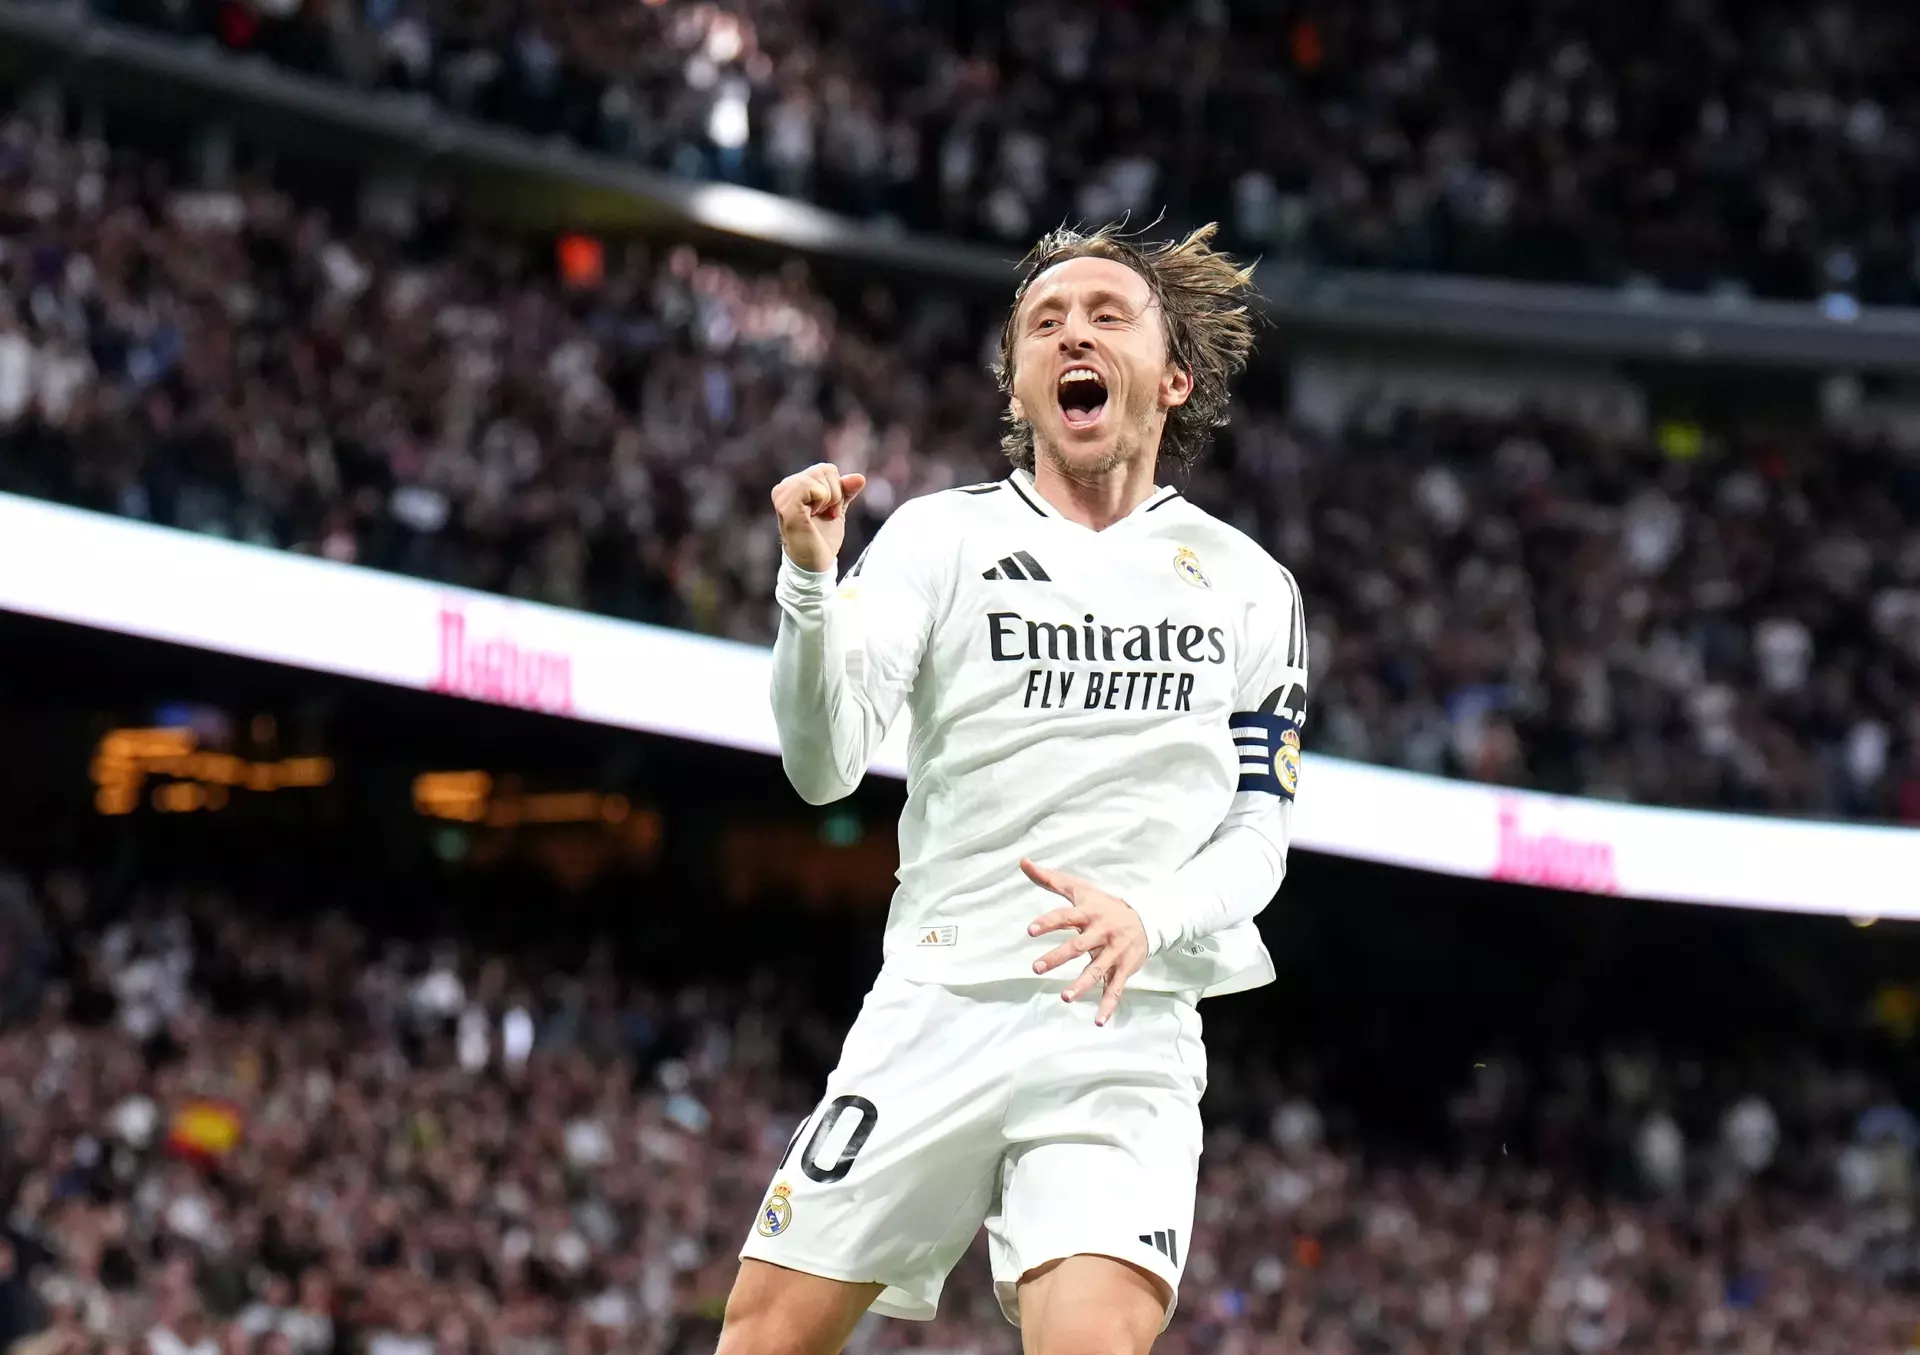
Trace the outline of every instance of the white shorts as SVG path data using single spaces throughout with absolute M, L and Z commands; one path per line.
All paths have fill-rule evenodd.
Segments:
M 1017 1326 L 1017 1281 L 1039 1265 L 1078 1254 L 1110 1255 L 1153 1273 L 1176 1295 L 1191 1229 L 1202 1136 L 1199 1107 L 1207 1079 L 1200 1016 L 1192 1000 L 1161 993 L 1129 992 L 1106 1028 L 1094 1026 L 1097 996 L 1067 1005 L 1056 988 L 1020 981 L 955 989 L 882 975 L 864 1003 L 819 1106 L 795 1134 L 741 1254 L 825 1278 L 887 1285 L 872 1310 L 913 1321 L 933 1319 L 944 1281 L 984 1222 L 989 1231 L 993 1276 L 1002 1310 Z

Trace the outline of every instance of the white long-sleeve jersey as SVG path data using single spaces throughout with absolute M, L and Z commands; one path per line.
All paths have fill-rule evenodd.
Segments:
M 783 615 L 774 652 L 772 698 L 785 769 L 804 799 L 820 805 L 851 793 L 903 705 L 909 709 L 908 800 L 899 825 L 900 866 L 884 942 L 884 969 L 920 981 L 957 985 L 1033 977 L 1032 963 L 1061 939 L 1029 937 L 1028 924 L 1061 901 L 1023 876 L 1020 858 L 1081 876 L 1129 902 L 1143 919 L 1154 954 L 1129 987 L 1211 995 L 1269 983 L 1275 969 L 1251 919 L 1274 897 L 1285 872 L 1308 682 L 1306 629 L 1298 585 L 1259 545 L 1169 489 L 1160 489 L 1126 518 L 1097 533 L 1063 517 L 1040 497 L 1028 472 L 1014 471 L 1006 480 L 933 494 L 901 505 L 842 582 L 783 561 L 775 593 Z M 1077 966 L 1047 977 L 1064 984 Z

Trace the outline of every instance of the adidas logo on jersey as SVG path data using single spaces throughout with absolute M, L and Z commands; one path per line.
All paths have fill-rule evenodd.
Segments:
M 1028 552 L 1020 551 L 1001 559 L 996 566 L 983 572 L 982 578 L 989 580 L 1009 580 L 1050 582 L 1050 576 Z
M 957 943 L 957 925 L 942 925 L 921 929 L 916 944 L 920 947 L 954 947 Z

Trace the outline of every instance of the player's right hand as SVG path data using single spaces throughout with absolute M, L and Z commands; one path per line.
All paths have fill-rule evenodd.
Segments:
M 771 493 L 784 553 L 797 567 L 817 573 L 832 569 L 844 540 L 846 508 L 866 485 L 867 478 L 858 472 L 843 474 L 831 463 L 819 463 L 781 481 Z

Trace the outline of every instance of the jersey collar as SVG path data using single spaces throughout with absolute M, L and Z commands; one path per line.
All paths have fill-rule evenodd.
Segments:
M 1041 496 L 1030 471 L 1023 468 L 1015 468 L 1008 477 L 1009 486 L 1016 496 L 1030 508 L 1041 516 L 1065 522 L 1069 521 Z M 1162 486 L 1156 487 L 1152 495 L 1114 525 L 1130 522 L 1182 496 L 1179 490 Z

